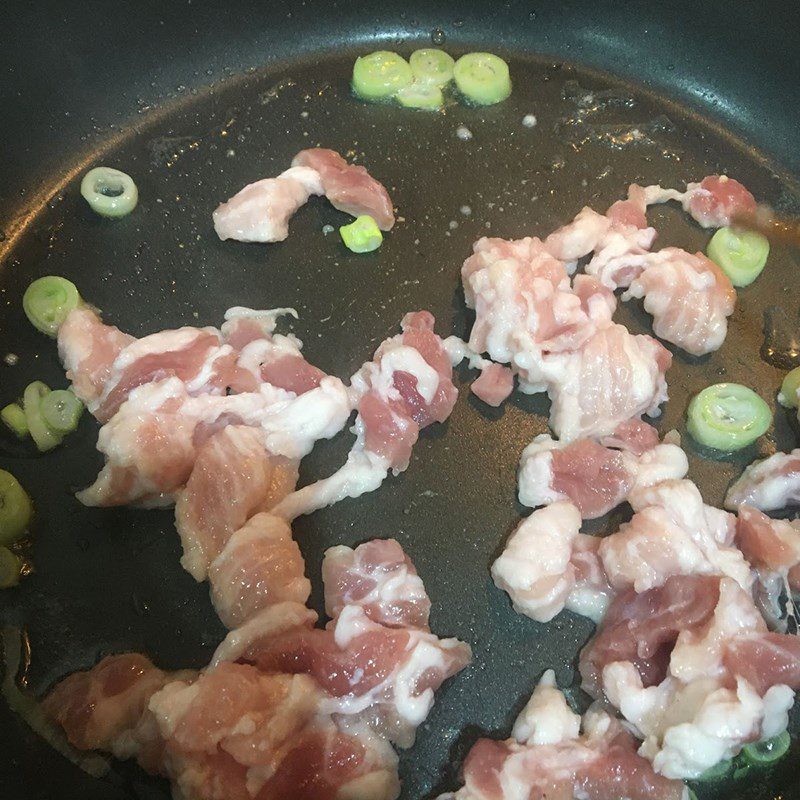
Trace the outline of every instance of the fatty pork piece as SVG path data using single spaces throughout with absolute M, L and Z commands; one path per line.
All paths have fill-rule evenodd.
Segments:
M 743 473 L 728 489 L 725 499 L 725 507 L 734 511 L 743 503 L 763 511 L 774 511 L 796 505 L 800 502 L 800 448 L 787 453 L 777 453 L 765 459 L 755 461 L 746 468 Z
M 769 738 L 785 730 L 800 675 L 799 651 L 796 637 L 768 633 L 750 595 L 729 578 L 685 577 L 671 578 L 664 586 L 641 594 L 623 593 L 613 602 L 602 628 L 581 654 L 580 666 L 585 688 L 597 696 L 601 691 L 645 740 L 640 752 L 650 758 L 658 771 L 670 777 L 694 778 L 723 759 L 732 758 L 747 742 Z
M 170 505 L 191 474 L 199 448 L 210 435 L 227 424 L 247 425 L 257 430 L 270 453 L 295 461 L 307 454 L 319 438 L 331 438 L 345 425 L 350 413 L 350 400 L 343 384 L 338 379 L 328 376 L 317 387 L 298 396 L 264 383 L 257 391 L 237 394 L 190 396 L 181 379 L 173 378 L 135 388 L 119 411 L 100 430 L 97 447 L 106 456 L 106 463 L 94 484 L 77 495 L 84 505 L 105 506 L 138 503 L 144 505 Z
M 622 423 L 645 414 L 655 416 L 660 414 L 660 404 L 668 398 L 665 374 L 672 361 L 672 355 L 652 337 L 632 334 L 624 326 L 612 323 L 598 330 L 575 352 L 545 354 L 538 365 L 551 399 L 550 426 L 562 441 L 570 442 L 577 439 L 610 435 Z
M 631 491 L 629 498 L 635 512 L 630 522 L 623 524 L 617 532 L 602 538 L 598 551 L 610 584 L 617 590 L 632 586 L 640 592 L 661 584 L 671 575 L 692 574 L 725 575 L 733 579 L 746 591 L 750 591 L 753 581 L 749 564 L 734 545 L 735 518 L 726 512 L 704 504 L 698 488 L 690 480 L 665 480 L 650 486 L 640 486 Z
M 313 195 L 324 195 L 336 208 L 356 216 L 367 214 L 373 217 L 382 230 L 390 230 L 394 223 L 394 215 L 391 201 L 385 188 L 367 173 L 364 167 L 348 164 L 336 151 L 320 148 L 301 151 L 293 160 L 291 168 L 274 178 L 263 179 L 248 185 L 213 212 L 214 229 L 221 240 L 232 239 L 245 242 L 277 242 L 287 238 L 289 218 Z
M 452 381 L 452 365 L 443 341 L 433 332 L 434 318 L 428 311 L 407 313 L 401 322 L 402 333 L 383 342 L 378 348 L 372 361 L 365 364 L 351 379 L 351 399 L 358 412 L 353 430 L 356 440 L 345 465 L 331 476 L 299 489 L 278 505 L 274 512 L 290 520 L 349 497 L 354 498 L 379 487 L 390 471 L 397 475 L 406 469 L 420 430 L 434 422 L 444 422 L 450 415 L 458 393 Z
M 455 792 L 440 796 L 439 800 L 569 800 L 576 797 L 592 800 L 615 800 L 620 797 L 636 800 L 688 800 L 688 791 L 683 783 L 657 774 L 650 762 L 636 752 L 638 743 L 620 723 L 598 707 L 591 707 L 582 718 L 571 711 L 562 693 L 556 688 L 553 672 L 548 669 L 515 723 L 510 739 L 503 741 L 479 739 L 468 754 L 463 767 L 464 787 Z
M 330 713 L 368 724 L 401 746 L 413 744 L 416 727 L 426 718 L 432 706 L 434 692 L 445 680 L 466 666 L 471 658 L 469 646 L 455 639 L 440 639 L 428 630 L 429 600 L 421 581 L 397 542 L 391 540 L 367 542 L 354 551 L 339 547 L 328 550 L 323 568 L 326 607 L 334 615 L 325 629 L 314 628 L 315 613 L 294 602 L 269 606 L 229 635 L 219 647 L 212 662 L 212 670 L 229 661 L 252 663 L 265 672 L 308 674 L 314 678 L 325 694 L 319 708 Z
M 297 462 L 272 456 L 266 448 L 260 430 L 248 426 L 228 425 L 215 433 L 200 447 L 190 476 L 184 488 L 179 491 L 175 508 L 176 527 L 180 536 L 184 552 L 181 563 L 197 581 L 205 579 L 210 565 L 230 543 L 231 538 L 255 513 L 271 508 L 294 489 L 297 477 Z
M 310 594 L 310 583 L 304 574 L 304 562 L 297 543 L 292 539 L 291 530 L 284 520 L 265 512 L 256 514 L 232 534 L 218 556 L 209 564 L 208 571 L 212 602 L 222 622 L 231 630 L 241 626 L 264 609 L 277 603 L 287 602 L 305 604 Z
M 645 257 L 643 270 L 630 284 L 622 299 L 627 300 L 633 297 L 642 298 L 645 310 L 653 315 L 653 330 L 658 337 L 676 345 L 692 355 L 701 356 L 719 349 L 727 335 L 727 318 L 733 313 L 737 294 L 729 279 L 715 263 L 699 252 L 694 255 L 678 248 L 669 247 Z
M 326 551 L 322 566 L 322 574 L 325 591 L 325 609 L 329 617 L 336 618 L 346 606 L 360 606 L 371 620 L 387 627 L 429 629 L 428 622 L 431 603 L 413 564 L 395 539 L 380 540 L 376 539 L 363 544 L 354 549 L 344 546 L 333 547 Z
M 725 175 L 712 175 L 704 178 L 698 183 L 688 183 L 686 191 L 682 192 L 671 189 L 663 189 L 660 185 L 643 187 L 644 201 L 647 206 L 675 200 L 681 203 L 685 211 L 704 228 L 717 228 L 730 225 L 737 214 L 753 214 L 756 209 L 756 202 L 752 194 L 739 182 Z
M 533 513 L 521 522 L 506 544 L 504 551 L 492 565 L 491 573 L 496 585 L 509 594 L 515 610 L 539 622 L 548 622 L 565 608 L 590 617 L 596 621 L 601 618 L 613 593 L 598 556 L 599 538 L 580 534 L 581 516 L 576 506 L 564 501 L 557 501 Z
M 274 335 L 277 318 L 284 314 L 298 315 L 292 308 L 258 311 L 238 307 L 227 310 L 222 329 L 186 327 L 164 331 L 136 339 L 101 321 L 97 312 L 87 306 L 81 306 L 71 311 L 58 331 L 59 352 L 74 391 L 101 422 L 109 421 L 135 387 L 173 377 L 181 378 L 189 395 L 216 394 L 257 391 L 264 382 L 299 395 L 319 385 L 324 373 L 306 362 L 300 352 L 301 343 L 295 336 Z
M 685 453 L 676 444 L 660 443 L 655 429 L 643 422 L 632 420 L 619 426 L 611 436 L 598 443 L 590 439 L 579 439 L 568 444 L 554 440 L 547 434 L 538 435 L 522 452 L 518 477 L 519 502 L 533 508 L 561 500 L 569 500 L 577 506 L 583 519 L 593 519 L 603 515 L 627 499 L 629 493 L 636 488 L 654 484 L 667 479 L 684 477 L 689 468 Z
M 373 800 L 394 800 L 399 792 L 395 755 L 388 744 L 366 731 L 347 731 L 336 726 L 329 717 L 317 715 L 320 693 L 313 680 L 304 675 L 264 674 L 245 664 L 225 664 L 210 672 L 165 674 L 140 655 L 128 654 L 108 658 L 89 671 L 73 674 L 56 686 L 45 700 L 44 707 L 65 730 L 71 743 L 78 747 L 108 750 L 121 758 L 135 757 L 146 771 L 169 778 L 175 792 L 190 800 L 282 800 L 289 796 L 303 800 L 366 796 Z
M 800 523 L 796 520 L 792 522 L 771 519 L 756 509 L 746 505 L 740 505 L 738 512 L 736 531 L 736 544 L 753 567 L 767 574 L 773 573 L 785 578 L 791 591 L 800 593 Z

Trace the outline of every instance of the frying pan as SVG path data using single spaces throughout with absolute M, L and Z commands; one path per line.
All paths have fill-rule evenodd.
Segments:
M 464 2 L 254 2 L 48 2 L 6 4 L 0 36 L 0 292 L 0 355 L 17 354 L 15 367 L 0 360 L 0 386 L 4 403 L 35 377 L 57 387 L 66 384 L 52 343 L 36 333 L 23 317 L 19 298 L 30 280 L 43 274 L 64 274 L 117 326 L 137 335 L 183 324 L 218 324 L 227 306 L 295 306 L 302 316 L 293 326 L 313 363 L 346 378 L 412 308 L 430 308 L 440 333 L 466 335 L 471 322 L 458 287 L 458 267 L 478 235 L 544 235 L 587 204 L 603 209 L 633 180 L 674 185 L 726 170 L 784 213 L 800 212 L 798 131 L 800 100 L 800 6 L 783 2 Z M 449 422 L 424 431 L 408 470 L 375 493 L 298 520 L 295 528 L 314 586 L 312 602 L 321 610 L 320 563 L 326 547 L 394 535 L 414 560 L 433 600 L 432 628 L 472 643 L 475 663 L 443 688 L 414 748 L 400 755 L 405 797 L 417 800 L 457 786 L 458 765 L 478 735 L 504 738 L 541 672 L 552 665 L 561 685 L 574 686 L 576 653 L 592 631 L 591 622 L 566 612 L 546 627 L 515 614 L 488 576 L 488 565 L 524 510 L 515 503 L 515 468 L 523 445 L 546 428 L 547 400 L 517 396 L 495 411 L 468 396 L 466 370 L 458 372 L 463 394 Z M 4 437 L 0 443 L 0 467 L 13 470 L 36 500 L 31 576 L 0 596 L 0 622 L 24 628 L 32 649 L 25 679 L 34 693 L 112 651 L 143 650 L 165 669 L 204 665 L 223 633 L 203 586 L 182 571 L 171 512 L 83 508 L 71 493 L 92 480 L 100 465 L 95 423 L 85 418 L 77 435 L 43 458 Z M 332 147 L 365 164 L 388 187 L 402 218 L 377 254 L 355 256 L 321 229 L 346 217 L 314 199 L 295 217 L 285 244 L 261 246 L 217 242 L 209 219 L 214 206 L 251 180 L 281 172 L 298 149 L 316 144 Z M 355 55 L 381 47 L 405 53 L 429 43 L 432 33 L 454 54 L 481 47 L 508 57 L 516 86 L 508 102 L 485 110 L 454 106 L 441 116 L 359 104 L 348 95 L 348 76 Z M 779 352 L 795 332 L 797 254 L 776 247 L 764 276 L 741 294 L 724 348 L 700 360 L 675 351 L 668 404 L 658 428 L 682 430 L 687 397 L 721 378 L 746 383 L 771 399 L 783 373 L 760 357 L 763 312 L 783 308 L 774 343 Z M 0 795 L 4 798 L 167 798 L 168 787 L 129 764 L 115 764 L 106 780 L 91 779 L 43 743 L 0 702 Z M 791 417 L 779 409 L 771 434 L 737 456 L 711 461 L 685 438 L 693 477 L 710 503 L 720 503 L 727 483 L 751 460 L 796 443 Z M 100 162 L 120 167 L 136 177 L 141 203 L 131 217 L 112 223 L 94 216 L 78 195 L 79 174 Z M 800 797 L 795 753 L 762 779 L 706 789 L 704 797 Z M 674 208 L 661 207 L 651 215 L 661 243 L 700 249 L 708 237 Z M 302 481 L 330 473 L 342 463 L 352 440 L 345 434 L 320 446 L 303 462 Z M 625 303 L 616 317 L 636 331 L 651 329 L 641 307 Z M 620 510 L 587 530 L 612 531 L 626 515 Z M 459 124 L 473 132 L 469 142 L 455 137 Z M 539 119 L 533 130 L 520 125 L 529 112 Z

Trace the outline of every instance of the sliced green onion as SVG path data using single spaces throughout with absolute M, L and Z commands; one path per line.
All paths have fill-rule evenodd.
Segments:
M 434 48 L 424 48 L 413 52 L 409 58 L 409 62 L 415 81 L 441 87 L 448 83 L 453 77 L 454 58 L 442 50 Z
M 21 559 L 6 547 L 0 547 L 0 589 L 10 588 L 19 584 L 20 573 L 22 564 Z
M 732 760 L 724 760 L 719 762 L 702 773 L 696 780 L 702 782 L 714 782 L 724 779 L 730 772 L 733 765 Z
M 353 91 L 361 98 L 367 100 L 378 100 L 387 99 L 394 95 L 398 90 L 412 82 L 413 74 L 411 67 L 407 61 L 395 53 L 387 51 L 376 51 L 366 56 L 357 58 L 353 68 L 352 83 Z
M 0 545 L 9 545 L 21 538 L 28 528 L 32 514 L 32 506 L 30 498 L 18 481 L 12 474 L 0 469 Z
M 769 429 L 772 419 L 770 408 L 762 398 L 750 389 L 739 384 L 723 383 L 708 387 L 695 396 L 689 404 L 687 429 L 693 438 L 704 446 L 727 452 L 738 450 L 752 443 Z
M 442 90 L 438 86 L 415 81 L 399 90 L 395 96 L 401 106 L 426 110 L 439 110 L 443 106 L 444 100 Z
M 55 337 L 60 326 L 71 311 L 79 305 L 81 299 L 77 289 L 71 281 L 58 276 L 45 276 L 32 282 L 23 296 L 23 309 L 30 322 L 40 331 L 50 336 Z
M 47 394 L 41 399 L 40 412 L 45 422 L 50 429 L 57 434 L 66 434 L 74 431 L 77 427 L 84 408 L 83 403 L 69 390 L 56 390 Z
M 41 408 L 41 399 L 50 393 L 50 389 L 43 383 L 38 381 L 30 384 L 25 390 L 23 400 L 23 407 L 30 433 L 38 449 L 43 452 L 47 451 L 60 444 L 62 437 L 50 429 L 42 417 Z
M 138 189 L 132 178 L 122 171 L 109 167 L 101 166 L 91 170 L 83 177 L 80 190 L 82 195 L 92 209 L 99 215 L 111 218 L 118 218 L 129 214 L 136 206 L 138 202 Z
M 504 60 L 495 55 L 487 53 L 470 53 L 463 56 L 456 61 L 454 67 L 454 77 L 457 87 L 467 100 L 479 105 L 491 105 L 505 100 L 511 94 L 511 83 L 508 66 Z
M 352 223 L 339 228 L 340 234 L 345 245 L 352 251 L 356 253 L 364 253 L 376 250 L 382 243 L 382 234 L 374 219 L 368 215 L 361 215 Z
M 791 737 L 787 730 L 775 737 L 746 745 L 742 749 L 742 756 L 750 763 L 757 766 L 765 766 L 773 763 L 783 757 L 787 752 L 791 743 Z
M 787 408 L 798 408 L 798 389 L 800 389 L 800 367 L 797 367 L 788 373 L 784 378 L 777 399 L 780 404 Z
M 726 227 L 718 230 L 711 239 L 707 248 L 707 256 L 718 265 L 729 278 L 735 287 L 743 287 L 749 285 L 760 275 L 766 263 L 770 248 L 768 239 L 762 235 L 751 231 L 745 231 Z
M 5 425 L 20 439 L 25 438 L 29 433 L 27 422 L 23 409 L 15 402 L 4 407 L 0 413 L 0 417 Z

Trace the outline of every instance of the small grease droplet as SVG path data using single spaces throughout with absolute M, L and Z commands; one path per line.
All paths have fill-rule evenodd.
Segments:
M 446 35 L 442 29 L 436 27 L 431 33 L 431 39 L 432 43 L 438 46 L 443 45 L 446 41 Z

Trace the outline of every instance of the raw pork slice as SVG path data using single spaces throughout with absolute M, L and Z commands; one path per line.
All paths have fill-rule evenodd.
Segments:
M 772 511 L 795 505 L 800 501 L 800 448 L 787 453 L 777 453 L 765 459 L 755 461 L 746 468 L 741 476 L 729 488 L 725 498 L 725 507 L 734 511 L 742 504 L 750 505 L 762 511 Z
M 384 186 L 372 177 L 363 166 L 349 164 L 335 151 L 323 148 L 314 148 L 301 151 L 292 161 L 292 167 L 309 167 L 319 174 L 324 194 L 334 207 L 353 216 L 368 215 L 374 218 L 381 230 L 388 231 L 394 226 L 394 214 L 391 200 Z

